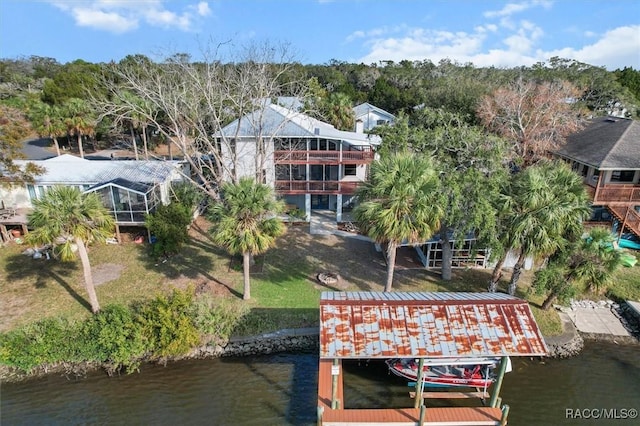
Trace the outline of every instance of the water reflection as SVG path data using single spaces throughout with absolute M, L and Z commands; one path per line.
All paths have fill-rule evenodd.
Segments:
M 2 425 L 67 425 L 71 424 L 182 425 L 316 425 L 317 372 L 318 358 L 315 354 L 284 354 L 251 357 L 185 361 L 165 366 L 144 366 L 140 374 L 112 377 L 97 372 L 79 380 L 55 376 L 19 384 L 2 384 L 0 420 Z M 514 360 L 514 371 L 506 376 L 502 394 L 505 403 L 511 406 L 510 425 L 636 425 L 639 420 L 574 420 L 565 418 L 566 408 L 640 408 L 640 363 L 639 346 L 619 346 L 612 344 L 588 343 L 580 356 L 565 360 L 550 360 L 524 359 Z M 389 375 L 383 362 L 353 362 L 345 363 L 344 391 L 346 408 L 407 407 L 412 405 L 405 382 L 396 376 Z M 445 405 L 445 401 L 430 401 L 430 405 Z

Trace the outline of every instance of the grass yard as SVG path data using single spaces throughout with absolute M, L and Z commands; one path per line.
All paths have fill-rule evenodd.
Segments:
M 318 303 L 320 291 L 382 291 L 386 275 L 386 269 L 382 254 L 375 251 L 373 244 L 354 239 L 332 236 L 310 236 L 307 227 L 289 227 L 286 234 L 279 239 L 277 248 L 271 250 L 258 262 L 262 268 L 251 276 L 251 301 L 242 302 L 242 272 L 232 265 L 230 256 L 222 250 L 211 245 L 207 237 L 207 222 L 199 218 L 189 230 L 192 238 L 179 254 L 159 263 L 147 255 L 148 246 L 130 243 L 92 247 L 89 254 L 97 287 L 98 298 L 102 306 L 112 303 L 129 303 L 150 298 L 175 288 L 195 287 L 198 292 L 207 292 L 239 304 L 248 303 L 251 309 L 248 319 L 234 334 L 245 335 L 291 327 L 310 326 L 318 323 Z M 0 332 L 46 317 L 67 316 L 74 319 L 90 315 L 79 262 L 66 264 L 56 261 L 36 260 L 20 253 L 27 247 L 10 244 L 0 250 Z M 393 288 L 402 291 L 484 291 L 491 271 L 478 269 L 454 270 L 453 280 L 447 283 L 440 281 L 439 273 L 416 269 L 396 270 Z M 518 296 L 531 300 L 535 317 L 545 334 L 558 334 L 561 330 L 559 319 L 554 311 L 544 312 L 537 308 L 543 298 L 528 294 L 527 288 L 532 276 L 532 271 L 524 271 Z M 613 292 L 640 300 L 640 267 L 620 270 Z M 319 272 L 336 272 L 341 278 L 332 286 L 325 286 L 316 279 Z M 506 289 L 506 281 L 500 289 Z

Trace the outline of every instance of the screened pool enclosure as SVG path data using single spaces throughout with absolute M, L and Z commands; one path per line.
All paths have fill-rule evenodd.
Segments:
M 98 194 L 102 201 L 104 206 L 108 209 L 118 225 L 143 225 L 145 220 L 145 215 L 154 212 L 156 208 L 161 202 L 160 184 L 133 182 L 119 178 L 108 182 L 99 184 L 86 190 L 85 192 L 94 192 Z

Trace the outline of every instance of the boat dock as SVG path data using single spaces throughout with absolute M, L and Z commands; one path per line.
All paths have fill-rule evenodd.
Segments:
M 508 405 L 503 405 L 499 395 L 509 356 L 546 356 L 547 348 L 526 301 L 500 293 L 344 292 L 322 292 L 320 304 L 320 354 L 318 384 L 318 426 L 372 426 L 376 425 L 413 426 L 461 426 L 506 425 L 509 411 Z M 344 397 L 342 359 L 375 359 L 408 358 L 419 360 L 417 383 L 423 383 L 422 370 L 425 362 L 453 359 L 460 363 L 479 358 L 500 358 L 497 377 L 488 392 L 425 392 L 421 385 L 408 394 L 408 407 L 385 408 L 379 407 L 351 409 Z M 428 401 L 436 398 L 484 400 L 487 406 L 449 407 L 430 407 Z
M 321 359 L 319 367 L 318 400 L 319 424 L 326 426 L 364 425 L 368 426 L 390 424 L 397 426 L 415 426 L 421 424 L 427 426 L 446 426 L 475 425 L 479 426 L 488 425 L 494 426 L 502 424 L 503 410 L 499 408 L 485 407 L 449 407 L 415 408 L 369 409 L 331 409 L 332 401 L 333 377 L 332 372 L 333 364 L 331 360 Z M 336 380 L 336 396 L 338 401 L 344 401 L 342 369 L 340 364 Z

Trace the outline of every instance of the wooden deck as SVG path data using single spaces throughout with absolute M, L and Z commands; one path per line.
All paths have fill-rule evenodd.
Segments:
M 593 205 L 602 205 L 607 207 L 611 212 L 620 222 L 625 224 L 625 227 L 635 234 L 640 237 L 640 213 L 635 211 L 635 206 L 640 205 L 640 185 L 634 184 L 609 184 L 607 185 L 595 186 L 587 185 L 586 188 L 589 195 L 593 201 Z
M 18 208 L 13 211 L 12 214 L 6 214 L 0 217 L 0 242 L 6 242 L 15 238 L 11 235 L 10 230 L 15 229 L 19 229 L 22 235 L 27 234 L 27 221 L 28 223 L 27 215 L 32 210 Z
M 322 358 L 319 363 L 318 396 L 318 406 L 322 413 L 319 425 L 326 426 L 342 426 L 351 425 L 372 426 L 379 425 L 414 426 L 420 424 L 420 409 L 410 408 L 375 409 L 343 409 L 344 403 L 342 365 L 338 376 L 337 397 L 339 404 L 338 409 L 331 409 L 332 393 L 332 360 Z M 434 407 L 425 409 L 424 425 L 431 426 L 467 426 L 500 425 L 502 414 L 501 408 L 477 407 Z

